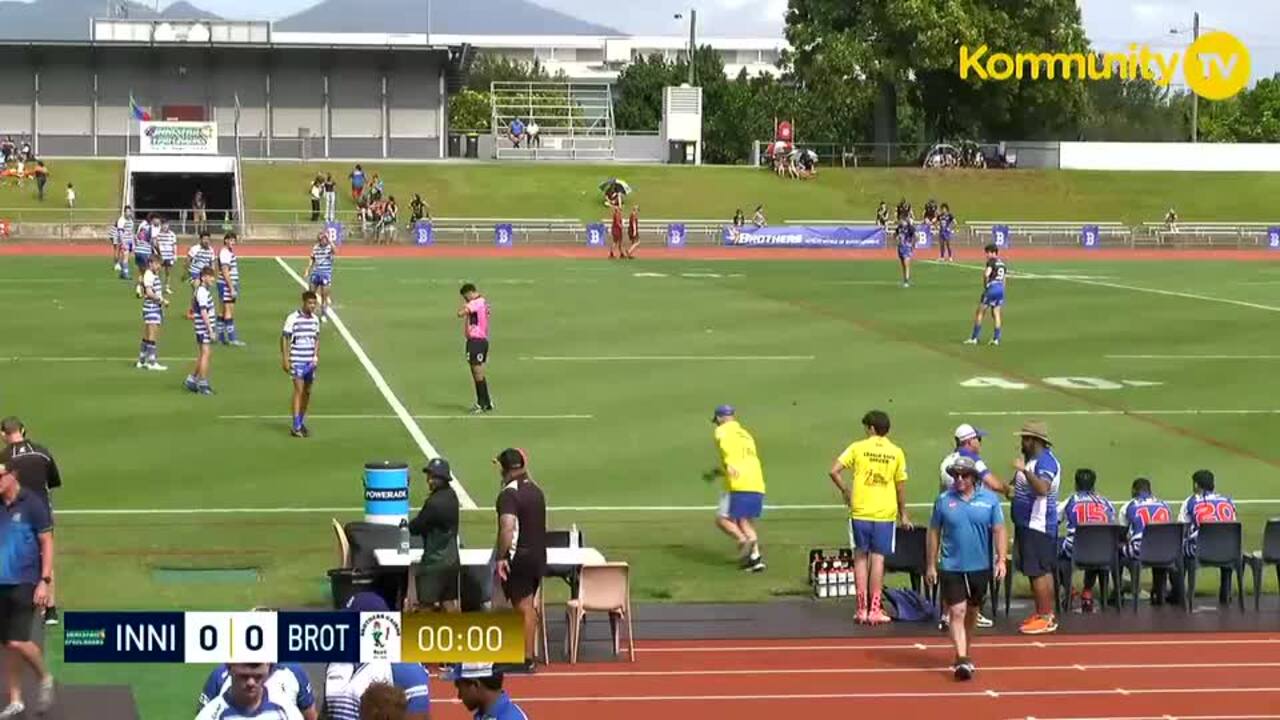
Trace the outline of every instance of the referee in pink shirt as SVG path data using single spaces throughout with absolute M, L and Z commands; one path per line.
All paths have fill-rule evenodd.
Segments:
M 457 312 L 458 317 L 463 319 L 466 342 L 466 353 L 475 388 L 476 402 L 472 409 L 473 414 L 492 412 L 494 407 L 490 394 L 485 373 L 485 366 L 489 353 L 489 307 L 486 300 L 472 283 L 465 283 L 460 290 L 464 305 Z

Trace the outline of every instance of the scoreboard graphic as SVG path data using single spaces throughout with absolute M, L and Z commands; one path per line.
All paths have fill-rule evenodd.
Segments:
M 515 612 L 436 613 L 356 612 L 293 612 L 255 611 L 251 612 L 67 612 L 64 617 L 64 661 L 68 663 L 272 663 L 279 662 L 324 663 L 340 662 L 357 663 L 380 661 L 430 663 L 488 662 L 493 663 L 522 662 L 524 658 L 523 624 Z

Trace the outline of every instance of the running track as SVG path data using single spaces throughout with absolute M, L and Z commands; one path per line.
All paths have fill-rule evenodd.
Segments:
M 603 719 L 636 720 L 778 719 L 802 716 L 825 718 L 912 718 L 1054 720 L 1209 720 L 1280 720 L 1280 634 L 1197 634 L 1065 635 L 1040 639 L 991 635 L 972 649 L 979 674 L 967 684 L 954 680 L 948 667 L 953 653 L 943 637 L 827 640 L 766 640 L 645 642 L 638 647 L 637 660 L 571 665 L 553 664 L 532 677 L 509 677 L 505 687 L 535 720 Z M 467 718 L 450 684 L 432 680 L 433 718 Z

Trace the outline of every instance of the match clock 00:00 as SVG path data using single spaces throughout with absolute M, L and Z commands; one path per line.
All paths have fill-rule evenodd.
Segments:
M 468 612 L 464 613 L 414 613 L 404 615 L 401 648 L 401 661 L 433 664 L 471 662 L 494 663 L 518 663 L 524 661 L 524 631 L 521 617 L 514 612 Z

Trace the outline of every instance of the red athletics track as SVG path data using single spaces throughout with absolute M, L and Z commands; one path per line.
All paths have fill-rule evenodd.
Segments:
M 992 635 L 972 649 L 979 674 L 967 684 L 952 679 L 950 646 L 941 637 L 825 640 L 651 641 L 640 645 L 636 663 L 553 664 L 532 677 L 507 677 L 506 688 L 536 720 L 616 719 L 621 720 L 704 720 L 723 717 L 738 720 L 773 720 L 791 717 L 945 718 L 949 720 L 1028 719 L 1195 720 L 1213 718 L 1251 719 L 1280 718 L 1280 634 L 1068 635 L 1040 638 Z M 448 683 L 432 680 L 433 718 L 462 718 L 470 716 L 454 701 L 456 694 Z
M 347 245 L 341 251 L 341 257 L 348 258 L 457 258 L 490 259 L 500 258 L 607 259 L 607 251 L 576 245 L 519 245 L 509 248 L 480 245 L 438 245 L 430 247 Z M 1004 252 L 1007 256 L 1021 260 L 1036 261 L 1189 260 L 1280 261 L 1280 253 L 1261 250 L 1215 249 L 1171 249 L 1137 248 L 1088 250 L 1068 247 L 1015 247 Z M 893 251 L 783 248 L 738 248 L 718 246 L 693 246 L 677 249 L 641 246 L 638 257 L 643 260 L 680 260 L 703 261 L 730 260 L 897 260 Z M 112 254 L 107 244 L 28 243 L 0 242 L 0 256 L 34 256 L 99 257 L 109 261 Z M 311 251 L 308 245 L 257 245 L 247 242 L 238 247 L 240 257 L 307 257 Z M 974 261 L 984 258 L 981 248 L 957 248 L 956 256 L 960 261 Z M 931 252 L 917 254 L 917 262 L 932 260 Z

